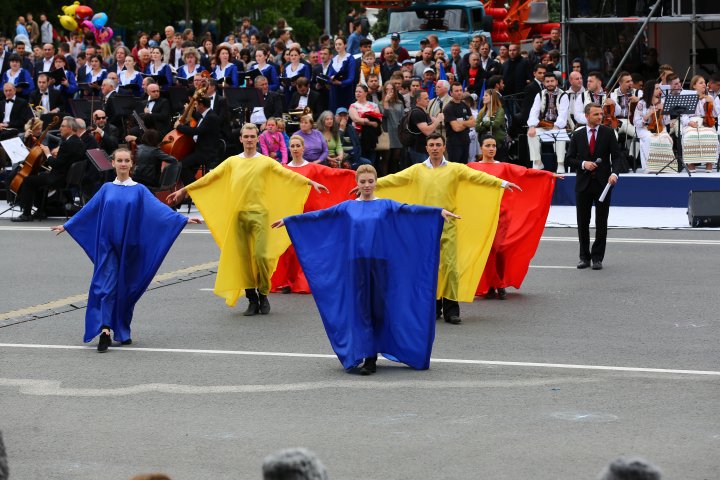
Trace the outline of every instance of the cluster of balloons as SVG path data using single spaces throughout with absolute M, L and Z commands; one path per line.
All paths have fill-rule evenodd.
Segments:
M 62 27 L 69 31 L 89 32 L 93 33 L 98 44 L 109 42 L 113 36 L 113 30 L 106 26 L 108 19 L 107 14 L 103 12 L 94 14 L 92 8 L 85 5 L 81 5 L 79 1 L 75 1 L 72 5 L 62 6 L 63 15 L 58 16 Z

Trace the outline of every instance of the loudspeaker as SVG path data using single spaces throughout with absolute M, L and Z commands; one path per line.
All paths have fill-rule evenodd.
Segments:
M 720 227 L 720 191 L 696 191 L 689 191 L 688 211 L 687 212 L 690 225 L 694 228 L 707 227 Z

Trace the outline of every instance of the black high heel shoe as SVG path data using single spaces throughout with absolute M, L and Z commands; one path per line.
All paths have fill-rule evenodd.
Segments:
M 100 354 L 108 351 L 108 349 L 112 342 L 110 332 L 103 330 L 100 335 L 97 350 Z

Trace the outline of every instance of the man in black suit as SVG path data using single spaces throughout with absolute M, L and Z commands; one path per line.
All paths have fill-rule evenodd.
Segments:
M 325 47 L 319 51 L 319 62 L 314 67 L 313 65 L 312 76 L 314 80 L 313 91 L 316 91 L 319 95 L 318 111 L 323 111 L 327 109 L 329 105 L 329 94 L 330 88 L 328 83 L 317 80 L 319 76 L 327 77 L 327 73 L 332 60 L 332 54 L 329 48 Z
M 533 80 L 523 89 L 523 101 L 521 111 L 515 123 L 519 128 L 524 130 L 528 123 L 528 120 L 536 97 L 544 88 L 544 79 L 546 72 L 546 67 L 542 64 L 536 64 L 533 69 Z
M 100 137 L 100 142 L 99 146 L 107 153 L 110 154 L 118 148 L 119 140 L 119 132 L 118 128 L 108 122 L 108 115 L 102 110 L 96 110 L 93 114 L 93 121 L 94 127 L 92 132 L 95 137 Z
M 289 107 L 289 111 L 296 111 L 303 110 L 306 106 L 311 109 L 314 121 L 318 118 L 320 113 L 322 112 L 319 108 L 319 100 L 320 94 L 309 89 L 309 80 L 301 76 L 296 82 L 296 90 L 293 94 Z
M 220 118 L 210 107 L 210 100 L 206 97 L 200 97 L 197 101 L 196 113 L 197 125 L 193 127 L 176 123 L 175 128 L 182 133 L 193 137 L 195 144 L 194 152 L 180 160 L 182 164 L 181 177 L 184 185 L 188 185 L 194 181 L 197 169 L 203 164 L 209 168 L 213 168 L 219 163 L 218 154 L 218 148 L 221 136 L 221 123 Z
M 140 112 L 151 118 L 158 131 L 163 136 L 170 131 L 170 105 L 168 100 L 160 96 L 160 86 L 153 80 L 148 82 L 146 89 L 147 97 L 140 105 Z
M 59 113 L 64 103 L 61 92 L 49 87 L 49 76 L 45 73 L 40 73 L 37 78 L 37 89 L 32 92 L 29 97 L 29 103 L 37 108 L 39 106 L 43 107 L 41 118 L 45 124 L 52 120 L 53 114 Z
M 34 78 L 38 78 L 39 74 L 45 72 L 49 72 L 54 69 L 54 62 L 55 50 L 52 44 L 44 44 L 42 48 L 43 48 L 43 57 L 36 61 L 34 67 Z
M 31 215 L 33 203 L 40 200 L 37 196 L 43 187 L 61 188 L 64 184 L 69 170 L 74 163 L 85 160 L 86 147 L 83 142 L 76 134 L 79 130 L 79 125 L 73 117 L 65 116 L 60 126 L 60 134 L 63 140 L 53 156 L 48 146 L 42 146 L 44 152 L 48 159 L 44 164 L 52 169 L 48 172 L 44 171 L 36 175 L 28 176 L 24 181 L 18 193 L 18 202 L 23 212 L 20 216 L 13 218 L 12 222 L 27 222 L 32 221 L 36 218 L 40 219 L 44 218 L 44 212 L 39 211 L 33 216 Z
M 602 107 L 591 103 L 583 109 L 587 119 L 587 126 L 576 130 L 572 137 L 566 160 L 567 164 L 576 170 L 576 200 L 578 231 L 580 246 L 580 261 L 577 266 L 578 269 L 586 269 L 592 260 L 592 270 L 601 270 L 605 252 L 607 233 L 607 222 L 612 191 L 608 192 L 604 200 L 600 201 L 601 194 L 607 185 L 613 186 L 617 183 L 620 170 L 624 160 L 614 132 L 611 128 L 602 125 Z M 595 204 L 596 227 L 595 240 L 591 249 L 590 242 L 589 226 L 593 204 Z
M 283 107 L 283 100 L 281 95 L 275 92 L 269 91 L 269 85 L 266 77 L 260 75 L 255 78 L 254 85 L 260 92 L 260 99 L 265 118 L 281 117 L 284 110 Z
M 222 135 L 226 142 L 230 140 L 231 134 L 231 114 L 229 104 L 226 98 L 217 92 L 217 80 L 209 77 L 206 81 L 206 95 L 210 100 L 210 108 L 219 116 L 221 123 Z
M 0 114 L 2 118 L 0 122 L 0 139 L 6 139 L 14 137 L 19 133 L 23 132 L 25 123 L 34 116 L 27 102 L 16 95 L 16 89 L 14 85 L 8 82 L 3 87 L 4 98 L 0 104 Z

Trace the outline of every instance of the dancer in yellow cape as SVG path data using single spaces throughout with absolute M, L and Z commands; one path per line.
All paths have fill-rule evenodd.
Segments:
M 257 152 L 258 131 L 254 124 L 245 124 L 240 133 L 245 152 L 237 156 L 230 157 L 202 178 L 168 196 L 168 203 L 175 204 L 182 201 L 189 192 L 203 216 L 221 252 L 214 293 L 223 298 L 229 306 L 234 306 L 243 289 L 250 303 L 243 315 L 269 314 L 270 306 L 267 298 L 270 288 L 270 280 L 280 256 L 291 243 L 286 231 L 270 228 L 271 220 L 302 213 L 311 185 L 315 190 L 329 192 L 326 187 L 283 167 L 276 161 Z
M 446 322 L 457 325 L 461 323 L 458 301 L 472 302 L 495 235 L 503 190 L 521 189 L 516 185 L 470 168 L 463 164 L 449 162 L 444 158 L 445 139 L 437 134 L 430 134 L 425 141 L 429 157 L 425 162 L 416 164 L 398 173 L 380 178 L 377 182 L 377 196 L 405 203 L 439 207 L 456 213 L 463 218 L 463 222 L 445 224 L 441 240 L 441 251 L 437 293 L 436 318 L 443 316 Z

